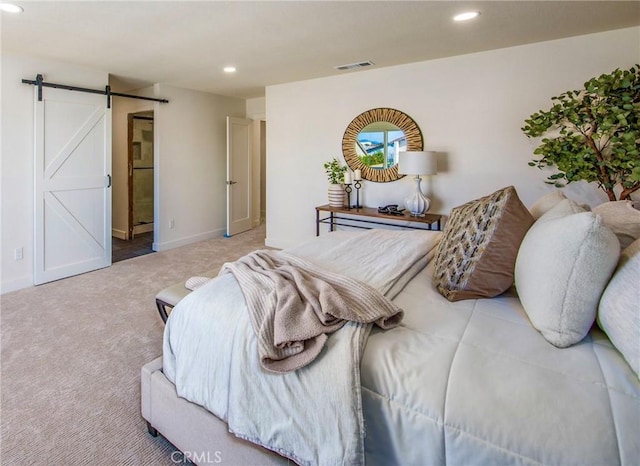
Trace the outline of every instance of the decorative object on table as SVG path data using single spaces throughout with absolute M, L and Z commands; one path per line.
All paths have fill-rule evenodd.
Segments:
M 353 205 L 354 208 L 359 209 L 363 206 L 360 203 L 360 190 L 362 186 L 361 181 L 362 181 L 361 170 L 357 168 L 354 172 L 354 186 L 356 190 L 356 204 Z
M 533 153 L 542 157 L 529 162 L 530 166 L 541 168 L 555 166 L 560 171 L 549 176 L 546 182 L 561 187 L 573 181 L 597 182 L 599 187 L 606 193 L 610 201 L 629 200 L 631 193 L 640 189 L 640 150 L 637 143 L 640 133 L 640 65 L 636 64 L 628 70 L 617 69 L 610 73 L 591 79 L 584 84 L 584 89 L 565 92 L 557 97 L 552 97 L 553 106 L 547 111 L 540 110 L 530 116 L 522 130 L 531 139 L 547 135 Z
M 378 211 L 379 213 L 392 215 L 399 216 L 403 216 L 404 214 L 404 210 L 406 209 L 398 209 L 398 205 L 396 204 L 392 204 L 394 205 L 389 205 L 382 207 L 378 207 Z
M 347 170 L 344 175 L 344 179 L 345 191 L 347 196 L 346 207 L 349 211 L 351 204 L 351 194 L 352 190 L 351 185 L 351 173 Z
M 398 174 L 397 159 L 397 153 L 402 150 L 415 151 L 423 150 L 423 141 L 420 129 L 414 120 L 408 115 L 398 110 L 390 108 L 375 108 L 366 111 L 355 117 L 347 127 L 342 140 L 342 150 L 347 165 L 354 171 L 361 170 L 361 179 L 376 182 L 391 182 L 399 179 L 403 176 Z
M 329 205 L 333 207 L 343 207 L 344 203 L 345 193 L 341 184 L 345 177 L 347 170 L 347 166 L 341 166 L 339 162 L 335 157 L 331 161 L 324 164 L 325 171 L 328 177 L 329 184 L 328 193 Z
M 399 155 L 398 172 L 403 175 L 415 175 L 416 189 L 414 193 L 406 199 L 405 204 L 412 216 L 423 216 L 430 206 L 430 199 L 423 195 L 420 186 L 421 180 L 420 175 L 433 175 L 437 173 L 437 153 L 430 151 L 401 151 Z

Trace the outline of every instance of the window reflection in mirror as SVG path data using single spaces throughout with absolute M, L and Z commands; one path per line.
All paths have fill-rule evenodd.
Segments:
M 351 170 L 360 170 L 363 180 L 375 182 L 390 182 L 399 179 L 404 175 L 398 175 L 397 162 L 397 154 L 401 151 L 418 151 L 423 149 L 423 141 L 420 129 L 412 118 L 406 114 L 398 110 L 390 108 L 373 108 L 362 113 L 355 117 L 347 127 L 342 140 L 342 149 L 345 160 Z
M 356 153 L 360 159 L 364 164 L 373 168 L 381 169 L 393 167 L 397 162 L 397 154 L 401 151 L 406 151 L 407 143 L 406 136 L 402 130 L 393 124 L 386 122 L 376 122 L 365 127 L 358 135 L 356 142 Z

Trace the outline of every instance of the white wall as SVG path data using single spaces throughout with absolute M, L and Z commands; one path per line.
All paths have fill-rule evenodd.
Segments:
M 259 98 L 246 99 L 246 118 L 254 120 L 264 120 L 266 117 L 266 100 L 263 96 Z
M 155 104 L 155 180 L 156 192 L 154 236 L 154 250 L 164 250 L 221 235 L 226 231 L 226 116 L 245 117 L 245 100 L 192 91 L 161 84 L 156 84 L 155 95 L 169 100 L 169 104 Z M 172 219 L 175 228 L 168 228 Z
M 640 27 L 387 68 L 375 69 L 334 77 L 270 86 L 266 91 L 268 131 L 267 136 L 267 245 L 275 247 L 291 247 L 315 235 L 314 207 L 327 203 L 327 183 L 322 164 L 335 156 L 342 161 L 341 142 L 346 126 L 361 112 L 377 107 L 391 107 L 405 112 L 415 120 L 422 130 L 426 150 L 439 151 L 439 174 L 421 183 L 432 201 L 430 212 L 448 214 L 453 207 L 511 184 L 516 187 L 522 200 L 528 205 L 553 188 L 543 182 L 548 174 L 527 165 L 537 144 L 527 139 L 521 131 L 525 119 L 534 112 L 551 106 L 551 97 L 570 89 L 579 89 L 588 78 L 620 68 L 630 68 L 640 58 Z M 409 176 L 392 183 L 365 183 L 363 190 L 364 205 L 371 206 L 393 203 L 401 204 L 415 186 Z M 594 184 L 574 183 L 567 188 L 567 196 L 595 205 L 607 199 Z
M 109 75 L 105 72 L 59 62 L 8 55 L 3 53 L 1 59 L 1 145 L 1 227 L 0 289 L 5 292 L 33 285 L 34 201 L 34 86 L 20 83 L 22 79 L 35 80 L 37 73 L 43 74 L 45 81 L 98 89 L 104 89 Z M 24 251 L 24 258 L 18 261 L 14 260 L 14 250 L 21 247 Z

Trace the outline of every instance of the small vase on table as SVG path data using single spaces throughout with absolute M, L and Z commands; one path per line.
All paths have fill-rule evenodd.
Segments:
M 330 184 L 328 188 L 328 193 L 329 205 L 332 207 L 336 207 L 340 208 L 344 206 L 345 192 L 341 184 Z

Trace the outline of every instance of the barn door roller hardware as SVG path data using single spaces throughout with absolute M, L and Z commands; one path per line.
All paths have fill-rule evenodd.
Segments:
M 168 104 L 169 100 L 122 93 L 112 92 L 109 85 L 105 86 L 105 90 L 99 90 L 67 85 L 55 83 L 44 82 L 42 74 L 38 74 L 35 80 L 22 79 L 22 83 L 38 86 L 38 101 L 42 101 L 42 88 L 47 87 L 75 91 L 97 94 L 106 95 L 107 97 L 107 108 L 111 108 L 111 97 L 114 96 L 159 102 Z

